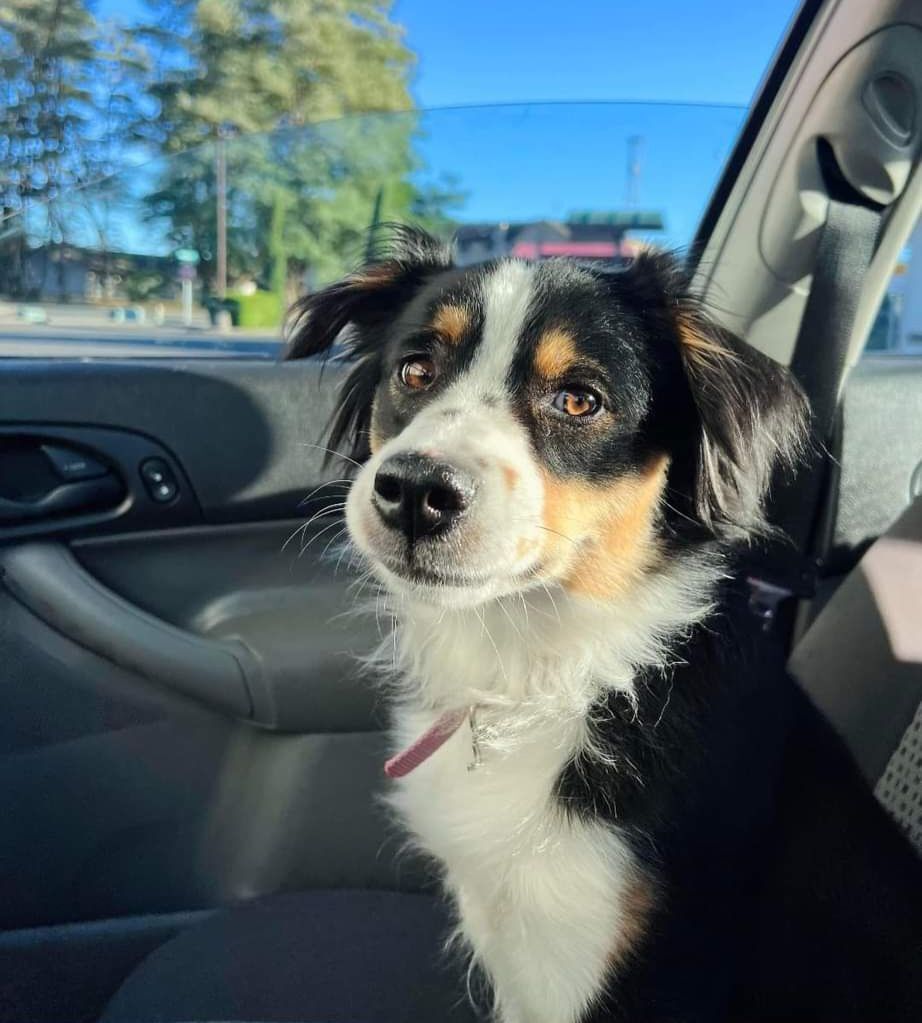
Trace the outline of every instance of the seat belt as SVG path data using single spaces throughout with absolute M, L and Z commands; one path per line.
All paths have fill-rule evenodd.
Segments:
M 751 608 L 769 632 L 775 627 L 779 604 L 791 597 L 805 598 L 815 594 L 817 568 L 817 529 L 821 499 L 828 473 L 828 446 L 838 419 L 840 394 L 846 371 L 850 343 L 864 281 L 874 253 L 885 207 L 870 201 L 844 178 L 831 146 L 824 138 L 817 141 L 817 156 L 829 199 L 827 217 L 819 238 L 814 272 L 790 367 L 808 397 L 812 411 L 810 455 L 791 481 L 776 474 L 768 519 L 784 536 L 759 550 L 750 563 Z

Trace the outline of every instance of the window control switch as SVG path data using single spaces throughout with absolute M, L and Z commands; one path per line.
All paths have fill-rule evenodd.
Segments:
M 152 501 L 161 504 L 166 504 L 173 500 L 178 494 L 178 484 L 171 468 L 163 459 L 152 458 L 143 462 L 140 467 L 140 474 L 146 490 Z

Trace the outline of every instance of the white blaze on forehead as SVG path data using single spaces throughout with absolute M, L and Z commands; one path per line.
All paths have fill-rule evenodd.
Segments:
M 504 391 L 505 382 L 525 321 L 533 290 L 534 268 L 520 262 L 502 262 L 483 282 L 484 322 L 482 337 L 470 370 L 465 375 L 468 382 L 475 385 L 480 393 Z
M 483 279 L 481 297 L 485 314 L 481 338 L 471 365 L 410 420 L 403 430 L 380 449 L 370 465 L 403 451 L 422 452 L 472 473 L 479 480 L 478 499 L 466 519 L 471 555 L 490 565 L 519 563 L 516 542 L 523 530 L 518 525 L 507 530 L 495 528 L 509 502 L 510 488 L 503 470 L 513 470 L 517 505 L 524 521 L 538 518 L 543 493 L 541 480 L 532 457 L 528 432 L 506 401 L 507 379 L 527 316 L 534 288 L 534 268 L 520 262 L 511 261 L 500 264 Z

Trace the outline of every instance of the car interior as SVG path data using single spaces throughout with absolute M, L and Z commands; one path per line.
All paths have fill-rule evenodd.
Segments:
M 333 362 L 176 357 L 152 359 L 0 359 L 0 1007 L 0 1023 L 139 1023 L 230 1020 L 364 1023 L 485 1018 L 467 1002 L 464 979 L 440 953 L 448 918 L 429 866 L 408 849 L 383 807 L 386 714 L 378 691 L 357 660 L 382 634 L 373 614 L 354 614 L 357 592 L 347 559 L 336 559 L 345 464 L 324 462 L 323 434 L 340 370 Z M 811 507 L 799 509 L 810 524 L 793 546 L 772 546 L 753 560 L 753 614 L 787 646 L 791 671 L 845 738 L 870 785 L 922 851 L 922 357 L 863 353 L 881 302 L 922 210 L 922 4 L 916 0 L 807 0 L 789 27 L 701 221 L 695 247 L 698 283 L 725 325 L 780 362 L 794 361 L 809 302 L 817 309 L 823 229 L 829 206 L 822 154 L 827 146 L 856 203 L 875 211 L 875 234 L 867 265 L 850 269 L 851 316 L 819 309 L 846 336 L 813 338 L 842 351 L 823 381 L 835 396 L 834 418 L 811 472 Z

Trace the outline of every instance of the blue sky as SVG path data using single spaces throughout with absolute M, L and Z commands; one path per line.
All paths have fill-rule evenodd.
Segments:
M 405 27 L 407 43 L 419 56 L 413 94 L 421 106 L 545 100 L 649 100 L 747 104 L 796 5 L 794 0 L 523 0 L 395 0 L 393 17 Z M 95 0 L 99 15 L 132 21 L 143 8 L 140 0 Z
M 467 0 L 459 4 L 442 0 L 396 0 L 394 18 L 405 26 L 407 43 L 419 56 L 414 94 L 421 105 L 537 100 L 617 100 L 632 99 L 747 104 L 797 3 L 793 0 L 542 0 Z
M 641 137 L 636 205 L 663 211 L 668 229 L 658 240 L 674 246 L 687 243 L 735 137 L 747 106 L 795 7 L 795 0 L 662 0 L 656 3 L 621 0 L 464 0 L 396 0 L 393 17 L 405 27 L 407 44 L 418 56 L 412 91 L 419 107 L 534 101 L 595 101 L 595 105 L 436 113 L 424 119 L 419 148 L 429 178 L 452 173 L 468 195 L 460 220 L 511 220 L 544 217 L 564 218 L 573 209 L 616 209 L 626 202 L 628 139 Z M 97 0 L 98 14 L 131 20 L 142 9 L 139 0 Z M 598 106 L 611 100 L 677 102 L 683 106 L 641 105 Z

